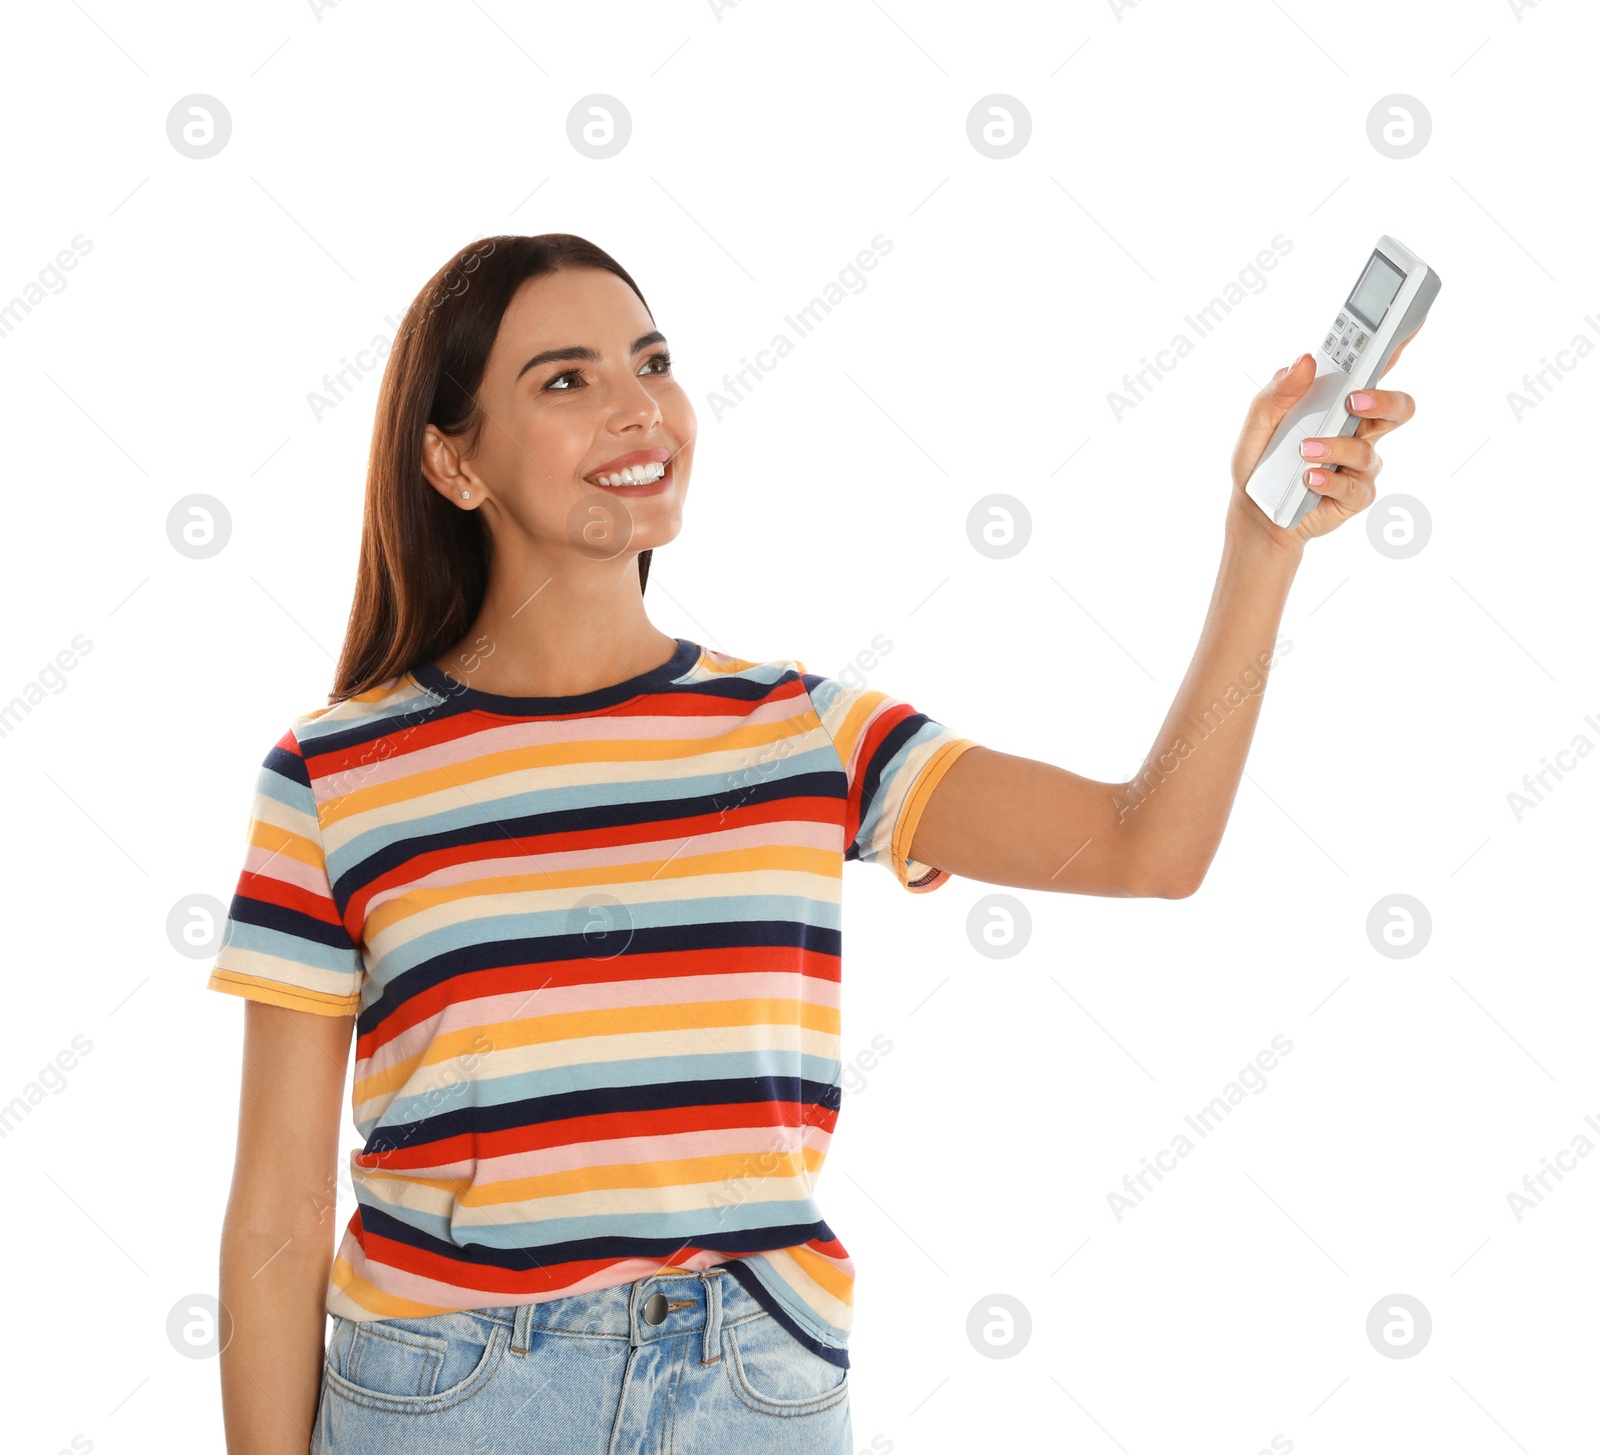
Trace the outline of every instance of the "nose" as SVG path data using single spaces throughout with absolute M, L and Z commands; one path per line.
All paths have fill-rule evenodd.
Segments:
M 645 386 L 641 378 L 634 376 L 619 397 L 613 410 L 613 429 L 619 432 L 632 429 L 648 430 L 661 420 L 660 407 L 655 397 Z

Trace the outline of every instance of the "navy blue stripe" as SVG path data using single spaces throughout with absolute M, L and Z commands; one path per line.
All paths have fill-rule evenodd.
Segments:
M 835 1117 L 843 1097 L 838 1087 L 797 1076 L 762 1075 L 616 1086 L 555 1094 L 488 1106 L 463 1106 L 412 1122 L 384 1125 L 374 1130 L 362 1152 L 367 1156 L 438 1142 L 450 1137 L 489 1134 L 592 1116 L 714 1106 L 761 1105 L 776 1101 L 823 1109 Z

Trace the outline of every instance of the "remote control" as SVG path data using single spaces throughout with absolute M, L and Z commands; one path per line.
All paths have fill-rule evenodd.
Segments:
M 1282 420 L 1246 485 L 1246 493 L 1278 526 L 1293 529 L 1322 497 L 1303 483 L 1309 465 L 1299 452 L 1303 439 L 1354 434 L 1360 420 L 1345 408 L 1349 394 L 1372 386 L 1382 375 L 1397 348 L 1421 326 L 1442 283 L 1437 273 L 1397 240 L 1387 235 L 1381 237 L 1316 354 L 1317 373 L 1307 392 Z

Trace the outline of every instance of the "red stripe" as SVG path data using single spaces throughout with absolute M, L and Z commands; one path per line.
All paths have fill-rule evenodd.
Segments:
M 267 874 L 246 870 L 241 874 L 236 891 L 242 898 L 303 914 L 323 924 L 343 927 L 335 905 L 330 898 Z
M 353 1164 L 372 1171 L 419 1172 L 460 1161 L 483 1160 L 570 1145 L 713 1130 L 761 1128 L 799 1132 L 810 1125 L 831 1136 L 837 1126 L 838 1109 L 786 1101 L 756 1101 L 586 1115 L 488 1133 L 468 1133 L 371 1154 L 353 1153 Z M 786 1144 L 769 1149 L 778 1155 L 788 1148 Z
M 441 1256 L 355 1228 L 356 1239 L 370 1263 L 438 1281 L 453 1288 L 462 1286 L 457 1281 L 469 1277 L 473 1288 L 484 1288 L 501 1295 L 559 1294 L 595 1274 L 633 1260 L 621 1257 L 570 1261 L 521 1271 Z M 704 1250 L 692 1244 L 674 1251 L 674 1261 L 682 1261 Z M 536 1250 L 527 1255 L 536 1259 Z
M 416 1025 L 442 1015 L 448 1008 L 485 997 L 520 993 L 529 997 L 546 988 L 593 984 L 637 982 L 705 975 L 764 972 L 794 973 L 797 957 L 801 975 L 834 983 L 842 979 L 839 955 L 785 945 L 730 946 L 642 953 L 602 959 L 587 957 L 519 963 L 454 974 L 440 983 L 412 995 L 386 1015 L 381 1024 L 357 1038 L 357 1059 L 370 1058 L 378 1049 Z
M 581 827 L 565 832 L 536 834 L 537 849 L 531 853 L 528 843 L 513 835 L 502 835 L 422 852 L 408 858 L 361 886 L 353 895 L 347 912 L 355 923 L 364 923 L 373 899 L 394 886 L 411 886 L 428 875 L 451 868 L 503 858 L 522 858 L 530 861 L 528 873 L 539 873 L 532 863 L 546 855 L 629 846 L 676 838 L 691 839 L 707 833 L 775 822 L 841 824 L 840 806 L 837 800 L 817 796 L 787 797 L 776 802 L 739 803 L 737 788 L 731 789 L 722 811 L 606 826 Z

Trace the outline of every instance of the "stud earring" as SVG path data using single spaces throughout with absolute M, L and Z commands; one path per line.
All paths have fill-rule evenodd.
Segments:
M 466 499 L 470 498 L 470 491 L 464 489 L 461 493 L 461 498 Z

